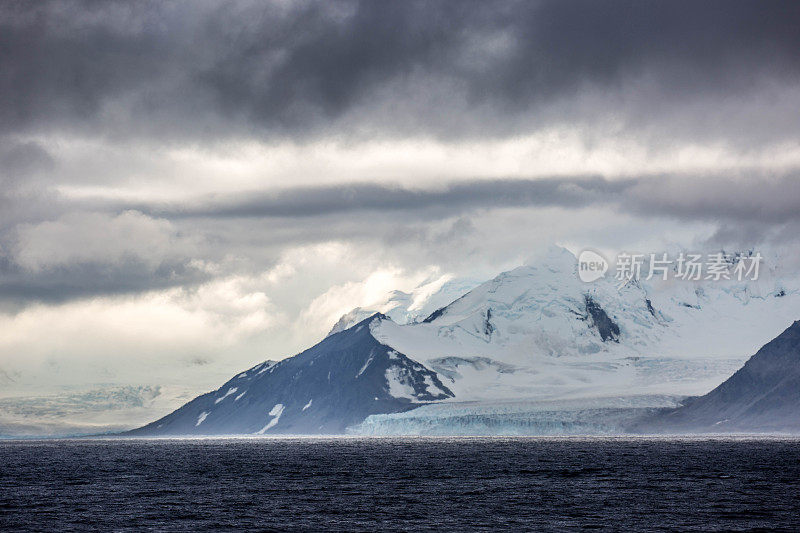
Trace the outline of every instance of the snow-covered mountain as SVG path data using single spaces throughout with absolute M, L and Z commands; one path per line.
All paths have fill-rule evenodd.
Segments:
M 760 345 L 780 332 L 800 314 L 800 292 L 785 280 L 763 279 L 753 282 L 688 282 L 632 283 L 621 289 L 613 278 L 584 284 L 577 278 L 575 257 L 565 249 L 553 250 L 541 264 L 519 267 L 481 285 L 427 318 L 423 323 L 402 326 L 384 320 L 373 331 L 378 339 L 439 372 L 460 400 L 535 399 L 555 399 L 643 394 L 689 395 L 707 392 L 735 371 Z
M 479 433 L 484 432 L 541 433 L 544 427 L 554 431 L 588 432 L 607 414 L 609 418 L 598 426 L 612 432 L 637 410 L 675 405 L 681 397 L 706 393 L 734 373 L 755 350 L 800 316 L 800 292 L 794 278 L 782 276 L 776 268 L 766 268 L 758 281 L 662 281 L 630 283 L 620 289 L 616 280 L 605 278 L 585 284 L 577 276 L 575 255 L 555 247 L 541 261 L 506 272 L 476 287 L 421 319 L 399 323 L 379 314 L 346 328 L 359 314 L 343 318 L 337 332 L 309 350 L 273 366 L 251 369 L 212 393 L 200 397 L 169 416 L 144 428 L 151 433 L 318 433 L 322 432 L 407 433 Z M 564 416 L 577 422 L 565 427 Z

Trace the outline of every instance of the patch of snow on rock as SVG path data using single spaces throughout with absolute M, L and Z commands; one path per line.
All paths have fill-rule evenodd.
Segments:
M 284 404 L 278 403 L 272 408 L 268 414 L 273 418 L 260 430 L 255 433 L 259 434 L 263 434 L 277 424 L 284 410 Z
M 235 393 L 238 389 L 237 387 L 232 387 L 222 396 L 218 398 L 215 400 L 215 404 L 219 403 L 229 396 Z

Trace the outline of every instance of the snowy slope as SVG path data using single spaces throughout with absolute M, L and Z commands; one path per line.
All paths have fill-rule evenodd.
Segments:
M 380 341 L 435 369 L 455 394 L 455 401 L 522 399 L 552 399 L 610 397 L 629 395 L 693 395 L 705 393 L 731 375 L 756 349 L 800 316 L 800 295 L 795 284 L 766 272 L 758 282 L 692 282 L 680 281 L 632 283 L 620 290 L 615 279 L 602 279 L 592 283 L 581 283 L 576 274 L 576 258 L 566 249 L 553 249 L 541 263 L 508 271 L 479 286 L 432 315 L 422 324 L 400 325 L 385 320 L 373 326 L 373 333 Z

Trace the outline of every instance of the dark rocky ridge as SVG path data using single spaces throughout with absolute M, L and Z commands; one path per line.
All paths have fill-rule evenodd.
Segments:
M 603 341 L 611 340 L 619 343 L 620 328 L 608 315 L 603 308 L 592 299 L 589 295 L 585 295 L 586 318 L 591 318 L 590 325 L 596 327 Z
M 433 321 L 439 317 L 443 315 L 446 309 L 446 306 L 436 310 L 427 317 L 421 322 L 425 323 L 429 323 Z
M 439 379 L 436 373 L 376 340 L 370 332 L 371 321 L 388 319 L 382 315 L 376 314 L 344 331 L 331 335 L 313 347 L 293 357 L 274 363 L 262 363 L 236 376 L 217 390 L 200 396 L 163 418 L 126 434 L 132 436 L 261 434 L 344 434 L 346 428 L 362 421 L 371 414 L 394 413 L 409 410 L 423 403 L 446 399 L 454 395 Z
M 689 399 L 680 407 L 661 412 L 636 424 L 632 430 L 639 432 L 674 433 L 777 432 L 788 432 L 797 433 L 800 429 L 800 321 L 796 321 L 780 335 L 765 345 L 726 381 L 704 396 Z

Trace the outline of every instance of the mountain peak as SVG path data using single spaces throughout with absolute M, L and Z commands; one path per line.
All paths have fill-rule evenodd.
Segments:
M 573 266 L 577 261 L 576 256 L 568 249 L 559 245 L 551 244 L 540 251 L 531 255 L 523 262 L 523 266 Z
M 343 315 L 339 319 L 326 336 L 329 337 L 333 335 L 359 326 L 367 323 L 371 323 L 375 320 L 391 320 L 391 318 L 380 312 L 376 312 L 356 307 L 351 311 Z

